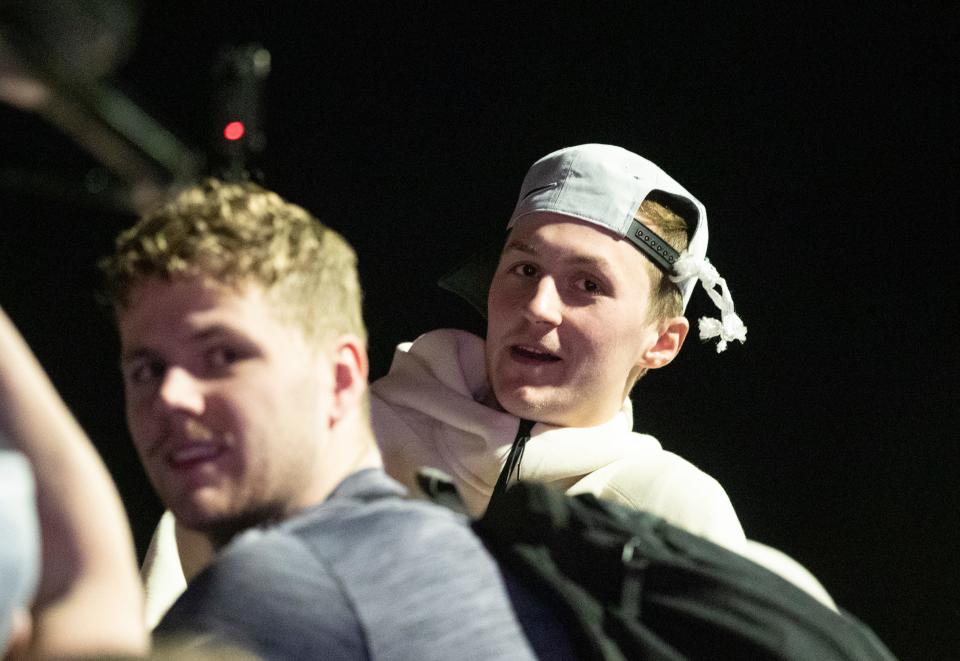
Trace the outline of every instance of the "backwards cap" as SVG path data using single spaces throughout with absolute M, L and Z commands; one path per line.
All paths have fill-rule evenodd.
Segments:
M 745 341 L 746 328 L 735 312 L 733 301 L 725 281 L 706 258 L 708 239 L 706 207 L 654 163 L 620 147 L 598 144 L 586 144 L 556 151 L 535 162 L 526 174 L 517 204 L 506 227 L 511 228 L 523 217 L 538 212 L 549 212 L 571 217 L 596 225 L 630 242 L 679 286 L 685 310 L 696 284 L 700 282 L 721 313 L 721 320 L 701 318 L 699 323 L 701 339 L 719 338 L 717 352 L 723 351 L 730 340 Z M 688 248 L 680 254 L 635 216 L 640 204 L 649 197 L 660 202 L 687 221 L 689 233 Z
M 706 257 L 708 238 L 706 207 L 655 164 L 620 147 L 598 144 L 586 144 L 556 151 L 540 159 L 531 166 L 523 182 L 518 201 L 506 227 L 511 228 L 523 217 L 538 212 L 549 212 L 576 218 L 600 227 L 633 244 L 677 285 L 681 291 L 684 311 L 698 281 L 720 311 L 720 319 L 702 317 L 699 322 L 700 339 L 718 338 L 717 352 L 724 351 L 730 340 L 745 341 L 747 329 L 734 311 L 734 304 L 726 283 Z M 492 245 L 440 279 L 440 286 L 462 297 L 486 317 L 486 296 L 499 255 L 500 245 Z M 662 203 L 687 221 L 689 236 L 688 248 L 680 254 L 634 215 L 647 197 Z

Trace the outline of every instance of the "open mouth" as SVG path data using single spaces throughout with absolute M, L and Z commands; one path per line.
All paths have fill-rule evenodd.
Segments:
M 192 443 L 180 447 L 171 452 L 168 457 L 168 462 L 170 466 L 176 469 L 187 469 L 207 462 L 214 461 L 222 455 L 225 450 L 223 445 L 211 443 Z
M 515 345 L 511 347 L 511 353 L 513 357 L 527 362 L 542 363 L 548 363 L 559 362 L 561 358 L 552 353 L 535 347 L 520 345 Z

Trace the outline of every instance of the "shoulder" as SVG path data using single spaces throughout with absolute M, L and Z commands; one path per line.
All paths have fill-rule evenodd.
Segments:
M 376 577 L 371 583 L 376 584 L 385 578 L 377 575 L 378 570 L 389 570 L 393 575 L 392 580 L 411 580 L 413 574 L 431 574 L 431 569 L 449 563 L 466 562 L 483 563 L 489 561 L 479 540 L 473 533 L 465 519 L 451 511 L 426 502 L 402 498 L 397 494 L 364 501 L 349 499 L 332 502 L 312 516 L 299 521 L 289 530 L 296 534 L 315 559 L 335 573 L 357 577 L 356 585 L 363 581 L 365 576 Z
M 431 331 L 420 335 L 415 341 L 398 345 L 397 350 L 417 355 L 424 355 L 454 353 L 470 352 L 478 350 L 482 351 L 484 343 L 483 339 L 469 332 L 457 329 L 444 328 Z
M 198 576 L 161 624 L 161 633 L 183 632 L 192 637 L 216 638 L 242 645 L 266 658 L 447 659 L 468 652 L 472 659 L 532 659 L 533 655 L 514 610 L 501 571 L 463 517 L 429 503 L 404 500 L 397 485 L 376 470 L 353 475 L 327 503 L 271 529 L 247 533 L 230 545 L 211 567 Z
M 455 358 L 463 354 L 471 355 L 483 353 L 484 343 L 483 339 L 466 331 L 454 329 L 438 329 L 422 334 L 411 342 L 404 342 L 397 345 L 394 354 L 390 370 L 391 373 L 401 371 L 407 362 L 412 361 L 425 364 L 429 364 Z M 378 381 L 390 380 L 385 377 Z
M 463 517 L 430 503 L 389 497 L 359 503 L 339 504 L 337 515 L 323 521 L 313 532 L 325 565 L 335 574 L 363 626 L 373 657 L 388 659 L 447 659 L 470 651 L 473 658 L 531 658 L 529 646 L 515 614 L 500 569 Z
M 413 396 L 423 395 L 438 387 L 464 393 L 470 392 L 476 380 L 485 381 L 484 339 L 467 332 L 453 329 L 440 329 L 423 334 L 413 342 L 403 343 L 397 346 L 388 374 L 375 381 L 371 387 L 371 392 L 388 402 L 405 404 L 411 387 L 416 391 Z
M 281 530 L 245 534 L 228 546 L 209 567 L 196 577 L 161 622 L 157 630 L 158 634 L 218 640 L 238 644 L 267 658 L 329 658 L 328 649 L 337 649 L 344 654 L 332 658 L 366 658 L 366 648 L 362 629 L 337 578 L 298 536 Z
M 640 456 L 624 457 L 588 475 L 570 488 L 569 493 L 589 493 L 634 509 L 644 510 L 661 517 L 676 525 L 734 550 L 739 550 L 744 542 L 744 532 L 727 494 L 718 481 L 686 460 L 668 451 L 659 450 Z

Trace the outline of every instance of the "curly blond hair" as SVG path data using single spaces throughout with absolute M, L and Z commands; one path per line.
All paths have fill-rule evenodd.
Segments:
M 319 341 L 335 333 L 351 333 L 367 340 L 361 312 L 362 294 L 358 279 L 356 254 L 343 237 L 321 223 L 306 210 L 251 182 L 227 183 L 212 178 L 181 191 L 116 238 L 115 252 L 99 264 L 107 277 L 109 296 L 116 310 L 128 306 L 131 292 L 137 285 L 150 278 L 207 277 L 227 286 L 241 286 L 252 283 L 263 287 L 282 318 L 298 324 L 308 338 Z

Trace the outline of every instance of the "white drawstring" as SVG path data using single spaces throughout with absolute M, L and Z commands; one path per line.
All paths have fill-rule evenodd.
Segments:
M 700 259 L 685 251 L 674 265 L 675 274 L 669 277 L 676 284 L 692 278 L 698 279 L 706 292 L 720 311 L 720 319 L 702 317 L 699 321 L 700 338 L 705 341 L 718 336 L 717 353 L 725 350 L 729 341 L 736 340 L 745 343 L 747 329 L 734 310 L 734 303 L 725 279 L 720 277 L 716 269 L 706 258 Z

